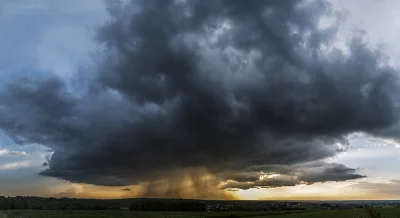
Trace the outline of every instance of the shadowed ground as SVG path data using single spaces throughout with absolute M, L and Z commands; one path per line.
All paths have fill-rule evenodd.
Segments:
M 245 218 L 249 217 L 256 218 L 329 218 L 374 218 L 369 216 L 366 210 L 361 208 L 359 209 L 337 210 L 323 210 L 295 212 L 275 212 L 271 211 L 259 212 L 254 211 L 250 212 L 163 212 L 141 211 L 97 211 L 67 210 L 21 210 L 7 211 L 8 215 L 0 212 L 0 218 L 67 218 L 74 217 L 97 218 L 113 218 L 117 217 L 126 218 L 191 218 Z M 390 218 L 398 218 L 400 215 L 400 208 L 378 208 L 373 210 L 375 210 L 381 214 L 381 217 Z

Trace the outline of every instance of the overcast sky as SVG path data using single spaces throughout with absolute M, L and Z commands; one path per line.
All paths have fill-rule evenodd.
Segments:
M 125 132 L 103 131 L 104 127 L 123 128 L 118 124 L 132 113 L 161 110 L 150 101 L 158 102 L 157 95 L 149 91 L 148 96 L 150 103 L 136 110 L 136 104 L 122 102 L 121 93 L 135 93 L 142 86 L 131 88 L 128 80 L 110 80 L 104 83 L 116 92 L 85 95 L 86 87 L 80 85 L 80 78 L 88 78 L 100 71 L 102 75 L 122 74 L 113 64 L 107 56 L 109 63 L 101 69 L 97 69 L 96 52 L 104 52 L 113 57 L 112 50 L 104 50 L 95 40 L 95 28 L 104 25 L 110 18 L 105 2 L 94 0 L 56 0 L 18 1 L 0 0 L 0 89 L 2 93 L 0 105 L 0 115 L 10 114 L 11 119 L 0 119 L 0 195 L 28 195 L 51 196 L 117 198 L 144 195 L 174 195 L 204 197 L 196 191 L 184 193 L 174 190 L 170 192 L 149 192 L 153 185 L 152 180 L 165 179 L 169 182 L 175 183 L 167 174 L 183 173 L 174 170 L 183 166 L 200 167 L 193 162 L 209 161 L 200 165 L 206 170 L 181 174 L 186 178 L 215 176 L 225 183 L 221 185 L 229 194 L 214 195 L 210 197 L 227 198 L 228 195 L 248 199 L 400 199 L 400 144 L 396 143 L 396 133 L 377 130 L 382 127 L 365 128 L 365 134 L 355 131 L 363 127 L 343 126 L 344 132 L 326 132 L 321 135 L 335 138 L 321 143 L 339 143 L 335 134 L 341 134 L 348 142 L 346 149 L 333 153 L 324 145 L 313 148 L 314 136 L 301 137 L 281 131 L 279 125 L 274 126 L 267 122 L 262 127 L 274 128 L 279 134 L 299 140 L 298 145 L 280 140 L 270 139 L 264 143 L 274 143 L 278 146 L 265 151 L 265 158 L 272 158 L 268 154 L 275 154 L 277 160 L 266 161 L 253 153 L 260 147 L 245 144 L 253 150 L 238 152 L 227 152 L 226 148 L 238 149 L 245 143 L 250 143 L 251 134 L 229 141 L 222 136 L 211 136 L 201 143 L 210 143 L 209 147 L 200 147 L 194 142 L 195 149 L 177 146 L 168 150 L 155 146 L 156 152 L 145 146 L 131 149 L 118 145 L 130 142 L 146 143 L 152 137 L 143 136 L 153 124 L 151 118 L 142 129 L 133 131 L 143 133 L 139 140 L 128 138 Z M 365 30 L 372 47 L 379 48 L 382 53 L 390 57 L 389 65 L 394 73 L 399 72 L 400 48 L 398 41 L 400 34 L 400 2 L 393 0 L 331 0 L 334 9 L 342 11 L 343 17 L 334 45 L 340 47 L 347 43 L 356 28 Z M 83 128 L 91 125 L 86 136 L 71 138 L 74 133 L 55 134 L 40 130 L 44 115 L 31 108 L 36 105 L 14 99 L 24 94 L 36 99 L 32 93 L 22 92 L 20 78 L 29 78 L 28 84 L 40 86 L 35 80 L 50 78 L 47 88 L 58 87 L 57 81 L 63 81 L 66 90 L 94 106 L 83 109 L 79 102 L 71 113 L 80 110 L 75 117 L 81 119 Z M 260 169 L 271 180 L 263 179 L 241 183 L 238 178 L 244 178 L 241 172 L 252 173 L 256 171 L 245 172 L 251 165 Z M 106 144 L 111 142 L 97 135 L 116 133 L 115 137 L 124 139 L 113 141 L 115 148 Z M 344 175 L 319 175 L 320 170 L 326 173 L 328 169 L 343 170 Z M 115 26 L 106 26 L 105 40 L 111 40 Z M 196 130 L 190 122 L 179 121 L 175 123 L 191 130 Z M 202 55 L 210 54 L 203 61 L 215 60 L 212 51 L 203 50 Z M 232 143 L 233 145 L 211 151 L 217 144 Z M 148 49 L 143 51 L 157 52 L 155 45 L 144 44 Z M 250 164 L 238 172 L 232 169 L 244 163 Z M 69 107 L 67 97 L 55 102 Z M 98 100 L 114 106 L 98 108 Z M 191 137 L 178 135 L 178 144 Z M 110 155 L 124 154 L 130 156 L 113 159 Z M 224 68 L 221 64 L 211 62 L 210 67 Z M 141 168 L 154 170 L 154 174 L 141 172 Z M 135 162 L 126 161 L 138 153 L 145 157 L 135 156 Z M 94 161 L 98 161 L 102 174 L 97 171 Z M 305 153 L 316 158 L 298 158 Z M 176 155 L 181 157 L 182 161 L 169 160 Z M 2 94 L 14 91 L 10 99 Z M 214 134 L 229 135 L 226 131 L 219 131 Z M 198 151 L 199 155 L 191 158 L 192 151 Z M 209 130 L 194 138 L 209 135 Z M 303 166 L 309 166 L 315 171 L 306 171 Z M 72 159 L 78 168 L 68 165 Z M 201 187 L 210 188 L 208 183 L 203 182 Z M 146 160 L 154 157 L 158 159 L 150 163 Z M 155 137 L 163 135 L 160 128 Z M 164 65 L 174 65 L 173 59 Z M 300 155 L 288 155 L 292 150 Z M 143 57 L 154 58 L 147 52 Z M 28 104 L 22 108 L 14 105 L 22 104 Z M 100 147 L 92 147 L 92 143 L 98 143 Z M 200 98 L 194 90 L 192 96 Z M 203 126 L 210 125 L 207 118 Z M 152 40 L 162 40 L 153 35 Z M 94 120 L 95 116 L 107 118 Z M 131 191 L 121 190 L 131 186 Z M 60 118 L 59 127 L 65 122 Z M 281 170 L 290 166 L 291 171 Z M 17 143 L 20 138 L 26 143 Z M 285 145 L 287 150 L 278 150 Z M 245 122 L 240 124 L 250 128 Z M 208 142 L 211 138 L 218 142 Z M 67 121 L 64 128 L 70 127 Z M 110 73 L 102 74 L 105 69 Z M 171 140 L 164 145 L 170 146 Z M 100 152 L 109 152 L 108 156 Z M 139 127 L 132 124 L 132 129 Z M 156 138 L 152 143 L 159 143 Z M 220 164 L 217 160 L 228 163 Z M 234 158 L 239 160 L 234 164 Z

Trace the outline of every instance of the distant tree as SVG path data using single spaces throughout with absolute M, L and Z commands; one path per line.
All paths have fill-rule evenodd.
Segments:
M 8 198 L 5 198 L 4 201 L 4 210 L 8 210 L 9 208 L 9 203 Z
M 4 210 L 5 208 L 5 202 L 6 204 L 5 199 L 7 198 L 3 197 L 0 197 L 0 210 Z
M 15 203 L 15 202 L 12 198 L 11 202 L 9 210 L 10 208 L 10 210 L 14 210 L 17 209 Z
M 27 199 L 24 199 L 23 202 L 23 208 L 21 209 L 27 209 L 25 210 L 29 209 L 29 207 Z

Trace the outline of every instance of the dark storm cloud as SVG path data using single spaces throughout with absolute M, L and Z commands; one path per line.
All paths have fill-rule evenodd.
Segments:
M 128 185 L 164 178 L 175 181 L 170 170 L 204 168 L 219 179 L 243 182 L 256 179 L 262 170 L 269 168 L 270 172 L 286 169 L 278 179 L 263 181 L 253 186 L 266 187 L 298 184 L 300 180 L 309 183 L 333 180 L 340 181 L 362 177 L 354 170 L 341 165 L 302 171 L 301 164 L 331 157 L 347 148 L 345 135 L 360 131 L 377 134 L 399 122 L 397 72 L 381 63 L 385 57 L 377 50 L 370 49 L 360 33 L 348 42 L 347 52 L 332 48 L 340 18 L 326 1 L 258 0 L 247 1 L 237 0 L 193 0 L 189 1 L 155 0 L 137 0 L 125 5 L 113 1 L 109 3 L 110 20 L 99 29 L 97 38 L 102 47 L 98 57 L 95 78 L 84 83 L 87 91 L 80 95 L 68 93 L 64 84 L 56 79 L 17 81 L 9 86 L 0 96 L 0 127 L 18 143 L 39 143 L 49 147 L 54 153 L 48 162 L 49 166 L 41 175 L 61 178 L 69 181 L 111 186 Z M 337 22 L 325 29 L 319 28 L 320 18 L 325 15 L 336 16 Z M 248 168 L 258 169 L 254 175 L 246 174 Z M 198 178 L 194 172 L 189 177 L 195 182 Z M 242 173 L 229 175 L 233 171 Z

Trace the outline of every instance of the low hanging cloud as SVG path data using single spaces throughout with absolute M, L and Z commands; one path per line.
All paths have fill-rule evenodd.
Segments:
M 348 146 L 346 136 L 354 132 L 362 132 L 380 137 L 396 138 L 398 134 L 399 110 L 398 102 L 399 98 L 398 72 L 384 63 L 385 55 L 379 50 L 371 48 L 361 31 L 348 40 L 346 50 L 335 48 L 334 44 L 342 18 L 327 1 L 294 1 L 290 0 L 264 1 L 219 0 L 213 1 L 139 0 L 126 2 L 108 1 L 109 21 L 98 29 L 96 41 L 99 45 L 99 54 L 94 61 L 94 71 L 77 74 L 73 86 L 76 92 L 71 91 L 71 84 L 56 78 L 26 78 L 15 81 L 0 93 L 0 128 L 18 144 L 38 143 L 48 147 L 53 153 L 41 175 L 59 178 L 73 182 L 109 186 L 126 186 L 136 184 L 145 184 L 142 195 L 178 196 L 185 188 L 182 178 L 193 188 L 195 196 L 206 197 L 199 192 L 212 187 L 223 189 L 241 189 L 284 186 L 361 178 L 356 170 L 339 164 L 325 163 L 323 160 L 346 150 Z M 336 20 L 328 27 L 321 27 L 322 19 L 328 15 Z M 157 193 L 151 192 L 162 180 L 166 188 Z M 208 180 L 199 182 L 199 174 Z
M 244 190 L 252 188 L 272 188 L 286 186 L 293 186 L 301 184 L 312 184 L 320 182 L 337 181 L 344 181 L 353 179 L 357 179 L 365 177 L 357 174 L 356 169 L 349 168 L 342 164 L 322 162 L 321 160 L 316 162 L 293 165 L 278 165 L 262 166 L 252 172 L 250 168 L 244 172 L 229 172 L 223 177 L 229 181 L 227 181 L 221 184 L 219 188 L 232 191 L 242 189 Z
M 0 157 L 3 156 L 27 156 L 28 154 L 27 152 L 23 151 L 11 151 L 7 149 L 0 149 Z
M 20 162 L 3 163 L 0 164 L 0 170 L 14 170 L 18 169 L 25 168 L 32 166 L 32 163 L 29 161 L 18 161 Z

